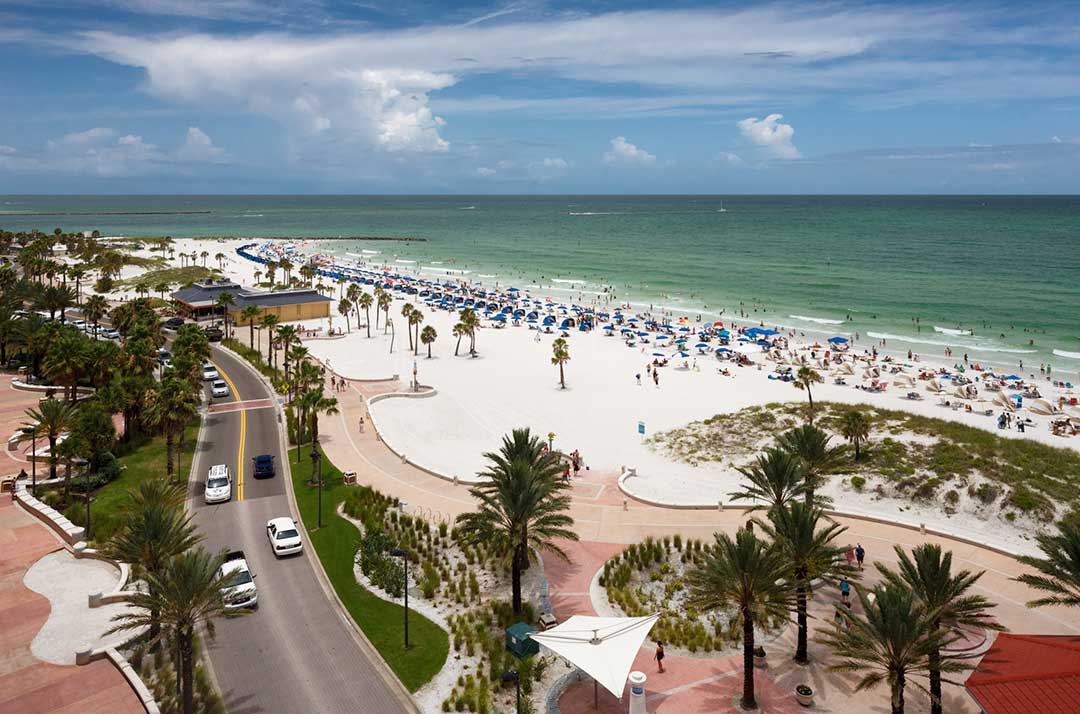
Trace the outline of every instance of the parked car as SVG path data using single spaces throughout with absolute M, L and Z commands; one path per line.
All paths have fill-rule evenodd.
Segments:
M 171 360 L 172 355 L 171 352 L 163 348 L 158 350 L 158 358 L 160 363 L 163 364 Z
M 121 335 L 116 329 L 112 328 L 104 328 L 100 330 L 100 335 L 106 339 L 112 340 L 116 340 L 120 339 Z
M 294 554 L 302 552 L 302 542 L 299 530 L 291 517 L 279 517 L 268 521 L 266 527 L 267 535 L 274 553 L 277 557 Z
M 180 317 L 172 317 L 164 322 L 164 328 L 175 331 L 179 329 L 185 322 L 184 318 Z
M 224 332 L 218 327 L 211 326 L 204 329 L 208 341 L 221 341 L 224 336 Z
M 215 366 L 211 363 L 208 362 L 203 364 L 203 377 L 204 381 L 220 380 L 220 375 Z
M 219 464 L 210 467 L 205 484 L 204 499 L 207 504 L 226 502 L 231 499 L 232 489 L 232 482 L 227 464 Z
M 227 554 L 224 562 L 219 571 L 220 575 L 225 578 L 225 583 L 221 590 L 227 608 L 234 609 L 256 607 L 258 597 L 257 590 L 254 580 L 256 576 L 251 571 L 244 555 L 243 551 L 234 551 Z
M 254 467 L 254 476 L 256 479 L 265 478 L 272 478 L 275 474 L 274 459 L 272 455 L 267 454 L 264 454 L 253 457 Z
M 228 397 L 231 393 L 227 384 L 224 380 L 218 379 L 212 382 L 211 387 L 211 393 L 213 398 Z

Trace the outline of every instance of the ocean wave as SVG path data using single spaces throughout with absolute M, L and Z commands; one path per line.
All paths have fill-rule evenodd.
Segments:
M 968 336 L 972 335 L 972 331 L 962 329 L 946 328 L 938 326 L 934 326 L 933 329 L 936 332 L 953 336 Z
M 476 206 L 465 206 L 463 207 L 458 207 L 458 210 L 476 210 Z
M 551 282 L 556 283 L 565 284 L 584 285 L 588 284 L 585 280 L 571 279 L 551 279 Z
M 838 325 L 842 324 L 846 321 L 839 319 L 822 318 L 798 315 L 791 314 L 787 317 L 794 319 L 817 323 L 819 324 Z
M 1006 353 L 1015 354 L 1035 354 L 1037 350 L 1028 350 L 1015 348 L 999 347 L 978 344 L 974 345 L 966 345 L 962 343 L 923 339 L 886 333 L 867 331 L 866 336 L 876 339 L 894 340 L 914 344 L 922 344 L 946 347 L 953 347 L 974 352 Z
M 454 275 L 468 275 L 473 271 L 467 270 L 449 269 L 439 266 L 421 266 L 419 269 L 420 271 Z
M 477 277 L 484 278 L 493 278 L 498 277 L 497 274 L 481 274 Z
M 397 263 L 406 264 L 414 264 L 417 262 L 413 260 L 399 259 L 398 259 L 394 261 Z
M 572 211 L 567 214 L 573 216 L 596 216 L 617 215 L 621 215 L 625 212 L 604 211 L 590 212 L 576 212 Z
M 248 218 L 257 217 L 262 217 L 265 215 L 263 214 L 242 214 L 238 217 Z
M 1054 355 L 1071 359 L 1075 359 L 1080 360 L 1080 353 L 1076 352 L 1064 351 L 1066 350 L 1053 349 L 1053 353 Z

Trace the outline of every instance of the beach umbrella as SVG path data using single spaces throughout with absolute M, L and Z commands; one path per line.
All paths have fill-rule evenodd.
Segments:
M 716 347 L 714 351 L 718 353 L 724 353 L 731 352 L 731 350 L 725 347 Z
M 730 336 L 730 332 L 728 330 L 722 329 L 716 332 L 717 336 L 724 337 L 728 337 Z
M 619 331 L 622 333 L 631 333 L 635 332 L 632 329 L 628 328 L 623 328 Z
M 681 332 L 687 332 L 691 331 L 689 327 L 683 326 L 685 327 L 680 327 L 679 330 Z
M 700 342 L 695 345 L 695 348 L 702 349 L 708 348 L 709 345 L 703 342 Z
M 640 337 L 647 337 L 649 333 L 640 331 L 635 334 Z
M 686 358 L 690 356 L 688 352 L 682 351 L 680 351 L 673 354 L 673 357 L 684 358 Z
M 656 352 L 652 353 L 652 356 L 657 357 L 663 357 L 667 356 L 663 353 L 659 352 Z
M 843 344 L 848 342 L 848 339 L 843 337 L 836 336 L 828 339 L 828 343 L 839 344 Z

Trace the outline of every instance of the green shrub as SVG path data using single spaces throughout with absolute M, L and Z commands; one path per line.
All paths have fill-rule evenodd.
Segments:
M 851 476 L 851 484 L 853 488 L 857 491 L 861 492 L 866 484 L 866 480 L 863 476 Z

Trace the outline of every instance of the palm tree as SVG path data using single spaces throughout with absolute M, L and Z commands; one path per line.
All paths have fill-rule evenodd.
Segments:
M 318 421 L 320 413 L 331 416 L 339 413 L 338 406 L 338 400 L 334 397 L 327 397 L 324 393 L 322 386 L 307 392 L 301 396 L 301 401 L 308 416 L 313 447 L 317 448 L 319 444 L 319 432 Z
M 565 390 L 564 364 L 570 360 L 569 346 L 565 339 L 560 337 L 554 340 L 552 345 L 553 349 L 553 354 L 551 358 L 551 363 L 558 366 L 560 373 L 560 380 L 561 388 Z
M 991 619 L 987 611 L 996 605 L 986 598 L 969 592 L 982 576 L 984 571 L 976 573 L 965 570 L 952 574 L 952 552 L 944 552 L 938 544 L 922 544 L 912 550 L 911 556 L 899 545 L 893 546 L 898 558 L 898 573 L 877 562 L 877 567 L 887 581 L 899 587 L 909 587 L 925 609 L 936 614 L 933 624 L 936 633 L 946 630 L 952 635 L 961 636 L 960 627 L 970 626 L 1001 631 L 1003 627 Z M 928 654 L 929 686 L 931 701 L 931 714 L 942 714 L 941 648 L 937 645 Z
M 742 490 L 729 494 L 733 500 L 749 500 L 755 503 L 750 511 L 756 510 L 764 507 L 771 511 L 785 508 L 789 503 L 806 493 L 805 467 L 799 459 L 791 453 L 779 448 L 766 448 L 764 455 L 758 455 L 752 463 L 737 470 L 750 482 L 742 486 Z
M 1018 561 L 1035 569 L 1038 573 L 1025 573 L 1014 579 L 1047 595 L 1028 602 L 1027 607 L 1040 607 L 1049 605 L 1080 606 L 1080 525 L 1070 519 L 1059 522 L 1059 534 L 1041 534 L 1037 536 L 1037 542 L 1045 557 L 1019 556 Z
M 376 306 L 376 329 L 378 329 L 379 323 L 379 314 L 383 307 L 382 298 L 384 291 L 381 285 L 376 284 L 373 291 L 374 295 L 373 299 Z
M 389 293 L 381 292 L 378 297 L 378 308 L 384 312 L 384 335 L 388 327 L 387 323 L 389 320 L 389 311 L 393 298 Z
M 206 263 L 209 256 L 210 255 L 208 251 L 203 250 L 200 254 L 203 263 L 203 267 L 206 267 Z
M 811 388 L 814 383 L 821 383 L 824 381 L 820 374 L 812 368 L 807 366 L 804 366 L 799 368 L 795 379 L 793 383 L 796 388 L 807 391 L 809 403 L 809 422 L 813 422 L 814 409 Z
M 160 298 L 164 301 L 165 293 L 170 289 L 170 283 L 166 281 L 160 281 L 154 285 L 154 291 L 159 293 Z
M 261 323 L 267 337 L 267 365 L 272 367 L 273 361 L 273 357 L 274 331 L 279 323 L 279 317 L 273 313 L 268 312 L 263 315 Z
M 455 356 L 458 356 L 459 352 L 460 344 L 462 337 L 466 335 L 467 331 L 464 325 L 460 321 L 453 327 L 452 334 L 456 339 Z
M 415 329 L 415 340 L 413 346 L 414 355 L 418 354 L 420 343 L 420 326 L 425 319 L 424 314 L 418 309 L 414 309 L 410 314 L 408 318 L 408 325 L 411 330 Z M 412 333 L 410 330 L 410 339 L 412 339 Z
M 202 628 L 211 639 L 215 636 L 215 619 L 241 616 L 248 611 L 227 609 L 222 590 L 228 583 L 228 576 L 221 574 L 220 569 L 224 561 L 224 554 L 213 555 L 199 547 L 187 551 L 169 561 L 161 574 L 147 576 L 147 589 L 130 595 L 128 601 L 133 608 L 124 613 L 114 616 L 115 625 L 109 633 L 145 628 L 152 624 L 151 612 L 161 613 L 161 622 L 175 633 L 179 643 L 183 714 L 194 714 L 193 645 L 196 628 Z
M 857 462 L 860 458 L 860 446 L 868 440 L 870 431 L 870 421 L 862 411 L 856 410 L 852 410 L 845 413 L 841 425 L 841 433 L 852 445 L 854 449 L 854 457 Z
M 804 465 L 807 489 L 804 495 L 808 503 L 816 499 L 815 492 L 822 484 L 825 476 L 843 471 L 848 467 L 847 451 L 844 446 L 830 447 L 830 436 L 816 426 L 808 423 L 787 431 L 778 438 L 779 447 L 800 459 Z
M 53 342 L 45 356 L 42 365 L 43 372 L 54 382 L 64 387 L 64 398 L 74 403 L 78 400 L 77 383 L 81 376 L 85 374 L 87 366 L 87 351 L 84 346 L 91 344 L 82 337 L 74 335 L 66 335 Z
M 807 602 L 811 589 L 811 582 L 819 578 L 832 582 L 837 574 L 851 575 L 858 572 L 845 564 L 842 556 L 845 548 L 834 545 L 834 541 L 847 529 L 830 520 L 819 529 L 818 524 L 825 517 L 820 508 L 793 499 L 786 507 L 772 510 L 769 514 L 770 522 L 754 519 L 779 547 L 788 565 L 788 577 L 795 586 L 795 606 L 797 626 L 797 641 L 795 661 L 800 664 L 808 664 L 808 625 Z
M 370 309 L 373 303 L 372 295 L 366 292 L 362 292 L 358 299 L 358 305 L 365 310 L 365 317 L 367 333 L 367 337 L 370 338 L 371 334 L 370 317 Z
M 97 329 L 100 319 L 106 315 L 109 309 L 108 302 L 105 297 L 101 295 L 94 294 L 88 296 L 82 307 L 83 314 L 86 320 L 90 321 L 94 328 L 94 336 L 97 340 Z
M 219 270 L 224 270 L 224 262 L 226 255 L 219 252 L 214 257 L 218 264 Z
M 743 691 L 740 705 L 745 709 L 756 709 L 753 657 L 755 646 L 755 625 L 764 629 L 772 622 L 787 618 L 790 603 L 789 586 L 784 583 L 784 578 L 789 576 L 788 563 L 778 546 L 761 541 L 750 530 L 739 530 L 734 541 L 725 533 L 717 533 L 715 545 L 706 552 L 704 562 L 686 575 L 689 588 L 688 605 L 704 611 L 733 608 L 737 610 L 742 625 L 743 653 Z
M 408 326 L 407 330 L 409 342 L 409 350 L 413 350 L 413 344 L 411 326 L 412 325 L 411 318 L 412 314 L 415 309 L 411 303 L 406 302 L 401 309 L 401 314 Z
M 254 327 L 256 319 L 258 319 L 263 311 L 257 306 L 253 304 L 249 304 L 243 308 L 239 315 L 239 319 L 247 321 L 249 328 L 249 347 L 254 351 Z
M 351 312 L 353 305 L 349 300 L 343 298 L 339 301 L 338 308 L 338 312 L 346 319 L 347 327 L 347 331 L 351 334 L 351 326 L 349 320 L 349 313 Z
M 289 376 L 291 363 L 289 359 L 289 353 L 292 347 L 299 344 L 299 332 L 295 325 L 288 324 L 278 326 L 276 334 L 276 340 L 277 344 L 284 356 L 284 369 L 286 380 Z
M 565 492 L 570 485 L 560 478 L 561 466 L 555 453 L 545 448 L 544 442 L 525 429 L 515 429 L 504 438 L 500 452 L 484 454 L 490 464 L 481 483 L 469 490 L 470 494 L 480 502 L 477 511 L 459 515 L 455 521 L 465 541 L 473 545 L 483 544 L 487 550 L 510 562 L 512 578 L 512 600 L 514 614 L 522 612 L 521 573 L 528 566 L 531 548 L 549 551 L 566 560 L 566 553 L 556 544 L 555 539 L 579 540 L 572 527 L 573 519 L 566 513 L 570 505 L 570 498 Z
M 166 474 L 169 481 L 174 481 L 178 465 L 175 450 L 177 435 L 198 412 L 198 396 L 189 381 L 174 377 L 167 377 L 149 394 L 146 414 L 147 422 L 161 430 L 166 440 Z
M 195 545 L 202 539 L 190 517 L 182 511 L 183 491 L 175 484 L 169 490 L 148 485 L 153 484 L 162 485 L 168 483 L 156 478 L 141 483 L 139 491 L 130 491 L 131 503 L 124 511 L 124 527 L 104 545 L 105 554 L 116 561 L 130 563 L 134 578 L 148 583 L 150 574 L 161 577 L 168 562 Z M 152 642 L 160 636 L 160 611 L 153 611 L 148 637 Z
M 56 466 L 57 462 L 55 454 L 57 441 L 63 433 L 69 431 L 74 421 L 77 409 L 75 405 L 55 399 L 50 397 L 39 404 L 37 408 L 26 409 L 25 413 L 35 427 L 37 434 L 46 436 L 49 446 L 50 479 L 56 479 Z
M 422 330 L 419 336 L 419 339 L 421 343 L 427 346 L 428 350 L 428 358 L 431 359 L 431 346 L 437 337 L 437 333 L 434 327 L 430 325 L 426 325 Z
M 226 329 L 226 337 L 229 337 L 230 315 L 230 308 L 236 304 L 235 296 L 230 292 L 224 291 L 218 295 L 215 301 L 216 306 L 221 309 Z
M 843 661 L 829 665 L 829 671 L 862 674 L 854 691 L 860 692 L 885 681 L 891 689 L 891 714 L 904 714 L 906 684 L 911 676 L 923 676 L 928 674 L 930 653 L 953 641 L 956 637 L 946 638 L 934 625 L 939 613 L 926 609 L 909 587 L 887 582 L 874 587 L 871 599 L 865 589 L 857 586 L 856 590 L 864 615 L 859 616 L 846 612 L 849 628 L 836 625 L 819 639 Z M 945 673 L 959 672 L 971 667 L 951 659 L 941 662 L 941 671 Z
M 460 311 L 459 316 L 460 323 L 464 326 L 466 334 L 470 337 L 470 354 L 475 355 L 476 351 L 475 347 L 476 335 L 476 331 L 479 327 L 480 321 L 475 311 L 471 308 L 465 308 Z

